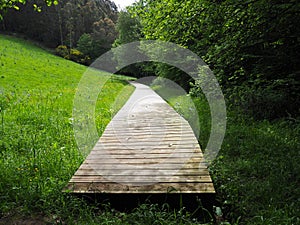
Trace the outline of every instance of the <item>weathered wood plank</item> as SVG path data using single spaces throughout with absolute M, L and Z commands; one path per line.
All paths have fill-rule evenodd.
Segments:
M 184 182 L 191 183 L 202 183 L 211 182 L 211 179 L 209 175 L 195 176 L 197 175 L 194 176 L 174 176 L 170 177 L 162 176 L 156 176 L 157 181 L 158 180 L 164 180 L 165 183 L 186 183 Z M 97 182 L 110 183 L 112 182 L 108 179 L 102 176 L 94 175 L 87 175 L 85 176 L 73 176 L 70 182 Z M 129 176 L 123 176 L 113 175 L 109 177 L 113 180 L 117 179 L 123 183 L 131 183 L 135 182 L 136 177 L 133 175 Z M 143 178 L 144 183 L 145 182 L 153 182 L 153 178 L 149 175 Z M 137 182 L 139 182 L 139 179 L 137 179 Z
M 178 163 L 179 162 L 187 157 L 182 154 L 181 153 L 182 157 L 178 156 L 179 155 L 165 154 L 141 154 L 135 153 L 137 154 L 125 154 L 121 155 L 113 154 L 106 155 L 108 154 L 100 155 L 96 155 L 99 157 L 95 157 L 93 158 L 98 160 L 105 159 L 111 159 L 112 157 L 115 159 L 133 159 L 136 161 L 140 160 L 141 159 L 145 160 L 156 159 L 160 161 L 164 159 L 168 159 L 173 158 L 178 159 Z M 91 157 L 87 158 L 90 159 L 90 158 Z M 200 157 L 199 160 L 201 159 Z M 187 152 L 186 154 L 188 154 Z
M 196 152 L 197 148 L 195 148 L 195 144 L 184 145 L 184 144 L 181 145 L 168 142 L 170 143 L 166 143 L 163 145 L 156 145 L 150 146 L 152 145 L 141 146 L 135 145 L 137 146 L 128 146 L 124 144 L 116 145 L 111 144 L 107 144 L 99 145 L 95 146 L 94 150 L 105 151 L 112 149 L 120 148 L 120 150 L 123 149 L 127 150 L 125 149 L 131 150 L 129 149 L 140 150 L 145 150 L 143 151 L 149 150 L 149 151 L 153 149 L 161 149 L 162 151 L 165 150 L 181 150 L 181 148 L 183 153 L 185 149 L 186 150 L 191 150 L 195 152 Z
M 84 183 L 84 182 L 79 183 L 73 182 L 68 183 L 68 189 L 76 193 L 101 193 L 128 194 L 147 193 L 151 194 L 166 193 L 215 193 L 213 185 L 211 182 L 203 183 L 176 183 L 172 184 L 168 183 L 162 183 L 151 185 L 141 185 L 139 186 L 123 185 L 116 183 L 92 183 L 88 182 Z
M 148 151 L 142 150 L 134 150 L 134 153 L 132 150 L 128 149 L 121 149 L 116 147 L 112 147 L 108 152 L 109 154 L 114 155 L 119 155 L 138 154 L 143 154 L 147 155 L 156 154 L 170 154 L 174 153 L 174 149 L 166 149 L 168 148 L 162 149 L 157 149 L 159 148 L 152 149 Z M 195 154 L 195 153 L 199 154 L 198 156 L 202 158 L 203 155 L 202 152 L 197 152 L 193 149 L 181 149 L 180 152 L 183 153 L 190 153 Z M 107 154 L 107 152 L 103 153 L 104 152 L 100 149 L 94 149 L 94 150 L 91 154 L 91 158 L 92 156 L 95 157 L 100 156 L 101 158 L 101 154 Z
M 108 163 L 104 163 L 101 165 L 95 162 L 90 162 L 86 163 L 80 167 L 80 170 L 91 169 L 98 170 L 96 169 L 106 170 L 110 170 L 114 171 L 119 170 L 121 170 L 125 167 L 121 164 L 127 165 L 129 164 L 126 163 L 122 163 L 122 162 L 118 164 Z M 177 162 L 171 163 L 173 162 L 170 162 L 166 163 L 161 163 L 158 167 L 154 168 L 157 170 L 170 170 L 174 169 L 174 164 L 178 164 L 180 166 L 181 164 Z M 196 169 L 194 170 L 200 173 L 202 170 L 206 171 L 206 168 L 199 168 L 199 164 L 197 163 L 190 163 L 190 164 L 183 165 L 185 166 L 180 170 L 189 169 Z M 130 163 L 129 165 L 136 166 L 142 169 L 139 170 L 152 170 L 154 169 L 151 165 L 151 163 L 149 167 L 149 163 L 136 162 L 131 164 Z M 135 167 L 131 167 L 135 170 L 137 169 Z M 148 168 L 147 166 L 148 164 Z M 113 170 L 112 168 L 113 166 Z
M 120 166 L 116 169 L 112 170 L 110 168 L 103 166 L 99 167 L 101 166 L 96 167 L 87 165 L 88 166 L 83 167 L 74 174 L 83 176 L 88 175 L 99 175 L 103 174 L 116 175 L 120 175 L 124 174 L 124 167 Z M 175 171 L 176 172 L 175 176 L 188 176 L 192 175 L 195 176 L 200 175 L 198 176 L 208 175 L 207 170 L 203 169 L 193 168 L 185 168 L 183 169 L 178 170 L 180 171 Z M 173 165 L 171 169 L 167 167 L 163 168 L 164 167 L 156 168 L 147 168 L 138 171 L 139 174 L 143 173 L 143 176 L 150 175 L 152 173 L 161 171 L 161 174 L 169 174 L 174 173 L 174 166 Z M 126 175 L 133 174 L 137 174 L 136 169 L 132 168 L 128 168 L 126 171 Z M 101 172 L 98 171 L 101 169 Z M 105 171 L 107 170 L 108 172 Z
M 107 126 L 102 136 L 84 162 L 79 168 L 71 179 L 66 188 L 75 193 L 121 193 L 125 194 L 144 193 L 214 193 L 213 183 L 206 167 L 202 164 L 203 156 L 202 152 L 193 131 L 187 121 L 178 114 L 171 107 L 149 88 L 143 85 L 135 84 L 137 88 L 136 90 L 128 101 Z

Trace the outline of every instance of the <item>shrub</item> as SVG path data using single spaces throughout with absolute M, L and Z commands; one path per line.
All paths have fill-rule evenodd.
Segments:
M 259 120 L 264 119 L 276 119 L 281 117 L 296 116 L 299 112 L 295 111 L 294 104 L 299 104 L 296 99 L 293 98 L 284 91 L 274 89 L 272 86 L 262 87 L 249 86 L 245 85 L 235 87 L 231 89 L 226 91 L 226 96 L 229 104 L 232 108 L 232 106 L 241 111 L 241 113 L 246 113 L 250 115 Z
M 92 51 L 93 51 L 93 45 L 91 35 L 89 34 L 84 33 L 80 38 L 77 44 L 77 49 L 83 53 L 83 54 L 88 55 L 90 56 Z
M 56 54 L 66 59 L 69 59 L 69 55 L 70 55 L 68 47 L 64 45 L 59 45 L 55 50 Z
M 78 63 L 86 65 L 90 64 L 90 57 L 85 55 L 80 51 L 76 49 L 69 49 L 68 47 L 64 45 L 61 45 L 56 48 L 56 54 L 66 59 L 68 59 Z
M 80 62 L 80 60 L 84 57 L 83 52 L 82 54 L 79 50 L 75 49 L 70 49 L 70 55 L 69 55 L 71 60 L 76 62 Z

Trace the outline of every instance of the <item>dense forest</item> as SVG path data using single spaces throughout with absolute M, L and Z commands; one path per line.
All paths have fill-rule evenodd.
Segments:
M 42 0 L 35 1 L 29 0 L 25 5 L 18 3 L 18 10 L 11 9 L 6 12 L 2 22 L 1 31 L 12 32 L 22 34 L 31 39 L 43 43 L 46 47 L 57 48 L 57 53 L 66 58 L 69 58 L 82 63 L 89 63 L 96 58 L 111 48 L 111 46 L 115 39 L 117 34 L 115 28 L 115 24 L 117 20 L 117 7 L 112 1 L 106 0 L 87 0 L 83 1 L 77 0 L 62 0 L 57 4 L 53 4 L 48 7 L 46 2 Z M 91 60 L 85 60 L 84 53 Z M 69 54 L 72 48 L 73 54 Z M 33 10 L 34 5 L 37 9 Z
M 237 105 L 243 111 L 259 119 L 265 118 L 272 119 L 299 115 L 300 59 L 300 43 L 299 39 L 300 29 L 299 25 L 300 19 L 300 3 L 296 0 L 283 1 L 279 0 L 248 0 L 204 1 L 194 0 L 182 1 L 172 0 L 168 1 L 162 0 L 140 0 L 125 12 L 121 12 L 117 26 L 119 33 L 118 44 L 138 39 L 156 39 L 173 42 L 191 50 L 200 56 L 210 67 L 214 72 L 223 88 L 229 104 Z M 156 65 L 156 74 L 176 81 L 185 87 L 187 82 L 185 75 L 180 71 L 165 65 Z M 191 91 L 196 95 L 201 92 L 198 80 Z

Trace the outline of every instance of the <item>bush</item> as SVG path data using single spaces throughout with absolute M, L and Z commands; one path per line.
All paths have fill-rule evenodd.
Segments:
M 92 51 L 93 51 L 93 42 L 90 34 L 88 34 L 84 33 L 80 38 L 77 44 L 77 49 L 83 53 L 83 54 L 88 55 L 90 56 Z
M 274 89 L 272 86 L 263 87 L 259 87 L 243 85 L 241 86 L 237 86 L 226 91 L 226 96 L 230 107 L 234 107 L 239 110 L 243 113 L 250 115 L 259 120 L 264 119 L 276 119 L 281 117 L 296 116 L 300 113 L 296 111 L 294 107 L 295 104 L 299 104 L 299 100 L 293 98 L 284 91 Z
M 64 45 L 61 45 L 56 48 L 56 54 L 66 59 L 68 59 L 81 64 L 88 65 L 90 64 L 90 57 L 85 55 L 80 51 L 76 49 L 69 49 L 68 47 Z
M 69 53 L 70 55 L 68 47 L 64 45 L 59 45 L 55 50 L 56 54 L 66 59 L 69 59 Z

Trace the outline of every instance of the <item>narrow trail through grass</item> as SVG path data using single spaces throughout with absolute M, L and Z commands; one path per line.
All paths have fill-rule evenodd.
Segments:
M 61 191 L 83 160 L 75 142 L 72 125 L 72 114 L 73 100 L 79 80 L 87 68 L 50 54 L 26 41 L 6 36 L 0 35 L 0 204 L 0 224 L 13 224 L 17 221 L 30 222 L 42 220 L 41 224 L 200 224 L 196 220 L 192 220 L 189 214 L 183 210 L 176 212 L 169 209 L 166 205 L 162 208 L 156 205 L 144 204 L 131 213 L 123 213 L 115 211 L 108 206 L 89 205 L 84 201 Z M 223 216 L 233 224 L 300 224 L 300 204 L 300 178 L 299 149 L 300 126 L 298 120 L 257 121 L 229 109 L 226 136 L 218 157 L 210 168 L 217 193 L 217 199 L 223 211 Z M 102 133 L 112 116 L 126 101 L 134 89 L 119 77 L 118 79 L 109 79 L 100 93 L 96 107 L 96 122 L 99 135 Z M 207 102 L 201 96 L 193 99 L 199 113 L 200 129 L 200 143 L 204 149 L 210 134 L 210 114 Z M 190 119 L 189 102 L 182 96 L 175 96 L 168 101 L 179 113 Z M 101 73 L 104 79 L 108 73 Z
M 77 86 L 81 77 L 88 68 L 55 56 L 23 40 L 7 36 L 0 35 L 0 172 L 0 224 L 122 224 L 199 224 L 198 220 L 193 220 L 185 210 L 175 211 L 166 205 L 162 206 L 150 204 L 143 204 L 130 213 L 119 212 L 106 205 L 99 203 L 89 204 L 84 200 L 67 193 L 62 192 L 62 190 L 84 159 L 79 151 L 74 138 L 72 113 L 73 101 Z M 95 120 L 99 137 L 113 116 L 122 106 L 135 89 L 124 80 L 132 78 L 120 76 L 112 76 L 105 84 L 98 97 L 95 112 Z M 98 72 L 104 81 L 109 74 L 102 72 Z

